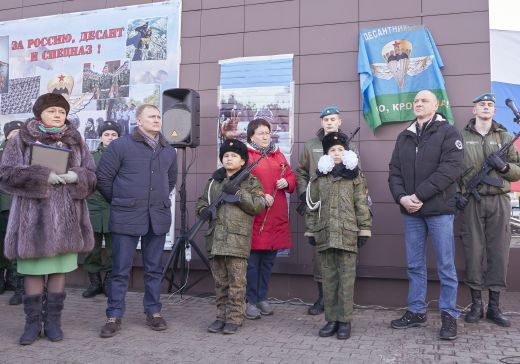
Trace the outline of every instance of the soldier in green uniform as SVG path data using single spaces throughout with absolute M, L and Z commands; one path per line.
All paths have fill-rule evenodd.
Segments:
M 499 309 L 499 300 L 500 292 L 505 289 L 511 238 L 509 218 L 511 214 L 510 189 L 510 183 L 520 179 L 520 157 L 514 145 L 510 148 L 506 157 L 502 158 L 496 153 L 503 145 L 511 141 L 512 137 L 504 126 L 493 120 L 496 111 L 494 94 L 486 93 L 474 99 L 473 117 L 462 131 L 464 143 L 464 170 L 472 170 L 463 176 L 461 185 L 464 186 L 481 168 L 485 161 L 494 169 L 489 176 L 503 180 L 503 188 L 484 184 L 477 189 L 482 199 L 478 202 L 471 195 L 468 200 L 462 196 L 464 189 L 456 195 L 458 208 L 462 210 L 460 214 L 461 222 L 461 236 L 465 254 L 466 272 L 466 284 L 471 289 L 472 304 L 470 312 L 466 314 L 465 321 L 471 323 L 478 322 L 484 315 L 481 290 L 489 289 L 489 301 L 486 318 L 502 327 L 510 327 L 510 322 Z
M 233 203 L 225 202 L 218 208 L 216 219 L 210 221 L 208 230 L 206 234 L 206 247 L 215 284 L 217 312 L 216 319 L 208 328 L 208 332 L 230 334 L 235 333 L 242 324 L 244 319 L 247 261 L 250 254 L 254 216 L 262 212 L 265 206 L 264 194 L 261 183 L 255 176 L 249 175 L 242 181 L 239 187 L 233 187 L 227 183 L 238 175 L 247 164 L 248 158 L 248 152 L 245 144 L 235 139 L 226 139 L 221 146 L 219 154 L 223 167 L 214 172 L 196 206 L 196 210 L 201 219 L 211 220 L 211 212 L 206 208 L 222 193 L 239 196 L 238 201 Z
M 321 126 L 315 137 L 305 142 L 303 151 L 301 153 L 298 166 L 295 172 L 297 179 L 297 192 L 301 201 L 305 202 L 305 192 L 308 184 L 312 177 L 315 176 L 318 161 L 323 154 L 322 140 L 326 134 L 333 132 L 338 132 L 342 122 L 340 115 L 339 110 L 336 106 L 328 106 L 320 112 Z M 318 297 L 316 301 L 308 310 L 308 315 L 318 315 L 324 312 L 322 277 L 319 259 L 319 255 L 316 249 L 314 249 L 313 260 L 313 277 L 317 284 L 318 292 Z M 305 209 L 305 231 L 304 235 L 308 238 L 309 244 L 315 247 L 316 243 L 313 234 L 313 229 L 318 217 L 317 212 Z M 351 145 L 351 149 L 357 152 L 355 146 Z
M 323 279 L 325 314 L 326 324 L 319 332 L 319 336 L 326 337 L 336 334 L 337 338 L 344 340 L 350 337 L 353 306 L 354 285 L 356 272 L 356 261 L 358 250 L 370 238 L 372 221 L 368 203 L 368 197 L 363 176 L 359 171 L 357 154 L 353 151 L 349 150 L 348 139 L 344 134 L 337 132 L 331 132 L 324 137 L 322 143 L 324 154 L 318 162 L 318 172 L 308 185 L 306 196 L 306 201 L 309 209 L 317 212 L 317 219 L 314 228 L 314 237 L 319 254 Z
M 88 273 L 90 285 L 81 295 L 86 298 L 91 298 L 103 292 L 107 295 L 107 291 L 110 281 L 110 276 L 112 268 L 112 237 L 109 228 L 110 205 L 97 190 L 87 199 L 90 215 L 91 223 L 94 231 L 95 243 L 94 249 L 89 253 L 85 259 L 84 264 L 85 269 Z M 113 121 L 105 121 L 99 129 L 99 134 L 101 142 L 98 148 L 91 153 L 97 166 L 98 165 L 102 154 L 111 142 L 119 137 L 120 133 L 119 125 Z M 103 254 L 102 243 L 105 239 L 105 254 Z M 102 281 L 101 272 L 105 272 L 104 282 Z
M 22 298 L 24 290 L 23 279 L 23 275 L 17 273 L 16 265 L 16 261 L 9 261 L 4 255 L 4 242 L 7 226 L 11 201 L 11 195 L 4 192 L 0 191 L 0 294 L 4 293 L 5 289 L 10 289 L 15 291 L 9 302 L 10 305 L 18 305 L 22 303 Z M 4 141 L 0 146 L 0 160 L 7 142 L 18 133 L 23 124 L 21 121 L 12 121 L 5 124 L 3 130 L 6 139 Z
M 129 91 L 130 75 L 129 64 L 127 60 L 123 65 L 117 77 L 117 81 L 118 93 L 117 97 L 128 97 L 129 95 Z

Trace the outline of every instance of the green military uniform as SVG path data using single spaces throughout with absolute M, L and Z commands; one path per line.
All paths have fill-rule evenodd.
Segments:
M 205 235 L 206 241 L 206 248 L 210 262 L 215 283 L 217 312 L 217 320 L 242 325 L 244 315 L 247 260 L 250 253 L 254 216 L 260 213 L 265 207 L 262 187 L 258 179 L 250 174 L 240 185 L 241 200 L 238 204 L 224 203 L 218 208 L 216 219 L 211 221 Z M 227 175 L 222 181 L 213 178 L 208 182 L 202 196 L 198 199 L 196 207 L 197 214 L 208 205 L 222 193 L 223 186 L 230 181 Z
M 498 292 L 506 287 L 506 277 L 510 247 L 511 235 L 509 219 L 511 214 L 510 196 L 506 193 L 510 192 L 510 182 L 520 180 L 520 156 L 513 145 L 504 161 L 509 163 L 509 171 L 503 174 L 495 171 L 490 172 L 491 177 L 503 179 L 505 185 L 501 188 L 484 184 L 479 187 L 478 191 L 482 199 L 478 203 L 473 197 L 469 198 L 468 204 L 460 214 L 461 222 L 461 236 L 465 254 L 466 268 L 466 283 L 471 289 L 480 290 L 487 289 Z M 484 137 L 475 130 L 475 119 L 471 119 L 462 132 L 464 143 L 464 171 L 473 168 L 462 180 L 463 187 L 480 170 L 487 156 L 497 151 L 512 138 L 505 128 L 494 120 L 489 131 Z
M 109 226 L 110 205 L 97 190 L 87 199 L 91 223 L 93 228 L 95 239 L 95 244 L 94 248 L 85 259 L 85 268 L 88 273 L 109 272 L 112 270 L 112 237 L 110 233 Z M 97 166 L 98 165 L 102 154 L 106 148 L 101 142 L 99 147 L 91 153 Z M 104 238 L 105 240 L 105 255 L 103 255 L 102 244 Z
M 310 186 L 311 199 L 322 203 L 317 211 L 318 218 L 314 227 L 314 237 L 316 241 L 316 248 L 319 252 L 323 277 L 326 321 L 346 323 L 352 321 L 354 285 L 356 269 L 357 243 L 358 236 L 371 236 L 370 232 L 372 221 L 369 209 L 364 177 L 360 174 L 353 179 L 334 177 L 330 174 L 324 175 L 314 179 Z
M 317 136 L 305 142 L 303 151 L 301 153 L 297 169 L 295 171 L 297 182 L 296 190 L 299 197 L 306 193 L 305 192 L 310 179 L 316 175 L 316 172 L 318 161 L 323 154 L 322 140 L 324 136 L 324 131 L 322 128 L 317 132 Z M 305 211 L 305 231 L 304 235 L 308 237 L 313 237 L 314 235 L 313 231 L 318 219 L 318 215 L 316 211 L 311 211 L 308 207 Z M 322 282 L 322 277 L 319 259 L 319 254 L 315 248 L 313 259 L 313 277 L 316 282 Z M 353 144 L 349 147 L 358 154 L 357 147 Z
M 119 97 L 128 97 L 129 93 L 130 73 L 131 72 L 127 69 L 126 71 L 121 71 L 118 76 L 118 83 L 117 81 L 119 92 Z
M 107 99 L 109 98 L 109 94 L 112 87 L 113 81 L 113 75 L 110 73 L 102 73 L 99 79 L 100 94 L 99 99 Z

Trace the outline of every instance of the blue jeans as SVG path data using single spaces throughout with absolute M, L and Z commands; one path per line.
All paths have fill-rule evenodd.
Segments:
M 277 253 L 277 250 L 252 250 L 248 261 L 247 270 L 247 281 L 246 298 L 249 303 L 254 304 L 261 302 L 267 299 L 268 286 L 272 270 Z
M 108 290 L 108 300 L 106 312 L 107 317 L 111 317 L 122 318 L 125 311 L 125 297 L 128 286 L 129 278 L 134 256 L 139 239 L 139 236 L 134 236 L 112 233 L 112 262 L 113 262 L 110 286 Z M 164 247 L 165 239 L 165 234 L 159 235 L 154 235 L 151 226 L 149 232 L 145 235 L 141 237 L 141 246 L 144 274 L 144 282 L 145 290 L 143 302 L 146 314 L 151 315 L 161 311 L 160 294 L 162 275 L 162 268 L 161 259 Z
M 454 215 L 420 216 L 412 216 L 403 214 L 408 276 L 409 281 L 408 302 L 408 309 L 415 313 L 426 313 L 427 307 L 425 300 L 427 288 L 426 245 L 427 236 L 430 236 L 435 251 L 438 274 L 440 281 L 439 309 L 448 312 L 453 318 L 458 318 L 460 313 L 456 305 L 458 283 L 454 260 L 455 254 L 453 227 Z

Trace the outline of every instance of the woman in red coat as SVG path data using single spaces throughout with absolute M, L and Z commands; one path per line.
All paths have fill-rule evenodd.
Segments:
M 263 315 L 270 315 L 274 313 L 267 300 L 268 285 L 275 259 L 278 250 L 291 248 L 291 242 L 286 193 L 293 193 L 296 183 L 296 179 L 286 159 L 279 149 L 274 144 L 271 139 L 271 124 L 264 119 L 258 118 L 250 122 L 247 129 L 247 135 L 249 159 L 249 164 L 261 158 L 262 153 L 267 152 L 266 156 L 258 163 L 251 173 L 259 179 L 264 189 L 267 208 L 260 214 L 256 216 L 253 225 L 252 246 L 247 269 L 247 286 L 246 295 L 248 303 L 246 309 L 246 318 L 255 320 Z

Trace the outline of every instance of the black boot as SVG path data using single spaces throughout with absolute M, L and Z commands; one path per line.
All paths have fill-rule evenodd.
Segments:
M 90 298 L 94 297 L 98 294 L 102 293 L 103 291 L 101 276 L 99 272 L 95 273 L 88 273 L 89 281 L 90 279 L 90 284 L 88 288 L 81 295 L 85 298 Z
M 111 271 L 107 271 L 104 278 L 102 286 L 104 295 L 108 298 L 108 294 L 111 282 Z
M 510 321 L 504 316 L 499 308 L 499 302 L 500 292 L 490 291 L 489 292 L 489 301 L 486 316 L 487 319 L 502 327 L 510 327 Z
M 471 289 L 472 304 L 470 310 L 465 316 L 465 321 L 469 323 L 475 323 L 479 321 L 484 316 L 484 312 L 483 308 L 481 291 L 477 290 Z
M 63 333 L 61 329 L 61 314 L 64 306 L 64 302 L 66 295 L 63 291 L 63 293 L 48 293 L 45 307 L 44 312 L 44 334 L 49 340 L 53 342 L 60 341 L 63 339 Z
M 5 292 L 6 286 L 6 281 L 4 276 L 5 272 L 5 269 L 0 269 L 0 294 L 3 294 Z
M 329 321 L 328 323 L 319 330 L 319 336 L 322 337 L 328 337 L 332 336 L 337 332 L 338 328 L 338 322 L 336 321 Z
M 323 284 L 321 282 L 317 282 L 318 290 L 319 295 L 317 300 L 308 310 L 308 314 L 311 315 L 318 315 L 324 312 L 323 288 Z
M 24 310 L 26 317 L 24 332 L 20 338 L 18 342 L 22 345 L 29 345 L 33 343 L 39 336 L 41 331 L 42 315 L 42 307 L 43 295 L 39 295 L 23 296 Z
M 16 288 L 16 284 L 15 280 L 17 273 L 16 271 L 9 269 L 6 270 L 5 279 L 5 290 L 9 290 L 14 291 Z
M 24 292 L 24 276 L 19 274 L 17 274 L 15 278 L 16 282 L 16 287 L 13 295 L 10 299 L 9 301 L 9 305 L 19 305 L 22 303 L 22 299 Z
M 351 324 L 350 322 L 342 323 L 344 322 L 339 322 L 338 325 L 337 334 L 336 332 L 337 338 L 337 339 L 344 340 L 350 338 L 351 330 Z

